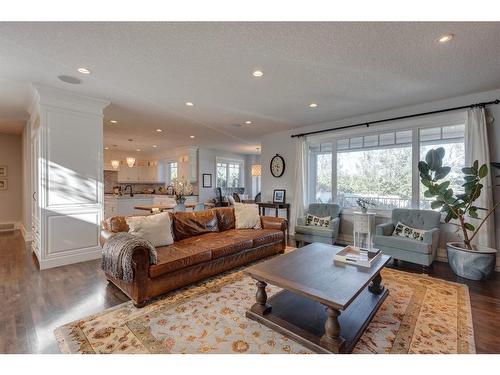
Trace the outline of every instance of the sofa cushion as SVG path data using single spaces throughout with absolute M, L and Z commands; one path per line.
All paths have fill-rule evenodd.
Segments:
M 157 255 L 158 263 L 150 266 L 149 271 L 150 277 L 154 278 L 170 272 L 176 271 L 191 266 L 212 260 L 211 250 L 196 245 L 197 236 L 180 241 L 168 246 L 157 247 Z
M 252 247 L 257 247 L 262 245 L 269 244 L 283 240 L 284 234 L 282 231 L 274 229 L 262 229 L 258 230 L 252 229 L 235 229 L 224 232 L 224 236 L 243 239 L 252 239 Z
M 219 229 L 220 232 L 229 230 L 235 228 L 235 221 L 234 208 L 230 207 L 219 207 L 212 210 L 216 212 L 216 214 L 218 219 L 218 223 Z
M 180 241 L 187 238 L 197 236 L 206 233 L 219 231 L 217 214 L 212 210 L 203 210 L 205 211 L 183 212 L 176 212 L 172 215 L 174 216 L 173 224 L 175 240 Z
M 296 225 L 295 228 L 295 233 L 298 233 L 306 235 L 312 235 L 321 237 L 332 238 L 334 237 L 334 230 L 331 228 L 327 228 L 318 226 Z
M 253 204 L 235 203 L 234 206 L 235 221 L 235 225 L 236 229 L 261 229 L 261 221 L 259 213 L 259 208 L 257 204 Z
M 421 241 L 403 237 L 378 235 L 375 235 L 373 241 L 376 246 L 381 246 L 390 247 L 407 251 L 415 252 L 424 254 L 428 254 L 432 253 L 432 245 Z
M 131 216 L 126 218 L 127 225 L 129 226 L 129 233 L 145 239 L 151 242 L 153 246 L 157 247 L 160 246 L 165 246 L 173 244 L 174 240 L 172 235 L 171 220 L 168 212 L 164 212 L 153 215 L 143 216 Z
M 246 235 L 238 235 L 235 230 L 230 230 L 223 233 L 208 233 L 197 237 L 197 242 L 200 247 L 211 251 L 212 255 L 212 259 L 215 259 L 230 255 L 253 248 L 253 237 Z

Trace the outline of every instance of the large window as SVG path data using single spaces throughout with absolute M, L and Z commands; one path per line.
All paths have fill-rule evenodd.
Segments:
M 431 127 L 418 125 L 408 129 L 375 133 L 358 134 L 354 136 L 334 138 L 319 142 L 309 142 L 308 169 L 308 180 L 309 202 L 336 202 L 343 208 L 357 208 L 356 200 L 360 198 L 367 199 L 375 204 L 376 209 L 385 210 L 396 208 L 430 208 L 430 201 L 423 196 L 424 188 L 420 183 L 418 172 L 418 161 L 424 159 L 427 151 L 433 148 L 443 147 L 446 151 L 444 163 L 452 167 L 448 177 L 451 181 L 451 188 L 457 191 L 462 191 L 461 169 L 465 164 L 464 147 L 464 123 Z
M 169 162 L 168 165 L 168 182 L 171 183 L 178 175 L 178 166 L 177 162 Z
M 242 176 L 243 172 L 243 161 L 217 161 L 217 187 L 243 187 L 243 180 Z

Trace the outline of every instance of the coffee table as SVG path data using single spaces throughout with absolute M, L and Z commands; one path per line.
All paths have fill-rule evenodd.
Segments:
M 380 272 L 391 258 L 383 254 L 370 268 L 334 262 L 333 257 L 342 247 L 318 243 L 313 243 L 284 255 L 279 256 L 246 269 L 245 272 L 257 281 L 256 303 L 246 312 L 246 316 L 296 341 L 315 352 L 322 353 L 348 353 L 352 351 L 362 334 L 388 294 L 388 290 L 383 286 Z M 284 289 L 268 299 L 266 292 L 267 282 Z

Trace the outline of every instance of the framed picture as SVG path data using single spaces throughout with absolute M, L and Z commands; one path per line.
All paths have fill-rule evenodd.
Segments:
M 284 189 L 275 189 L 273 193 L 273 203 L 285 203 L 286 197 L 286 190 Z
M 7 179 L 0 179 L 0 190 L 7 190 L 8 188 L 8 183 Z
M 0 166 L 0 177 L 7 177 L 8 169 L 9 168 L 5 165 L 1 165 L 3 166 Z
M 202 177 L 202 187 L 205 188 L 211 188 L 212 186 L 212 174 L 203 174 Z

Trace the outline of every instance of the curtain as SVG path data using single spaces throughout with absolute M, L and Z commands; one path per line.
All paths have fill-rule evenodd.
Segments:
M 302 218 L 307 207 L 307 146 L 305 137 L 297 137 L 296 146 L 296 158 L 294 180 L 294 196 L 291 211 L 292 211 L 291 216 L 290 230 L 293 234 L 293 229 L 298 218 Z
M 488 140 L 486 115 L 484 108 L 473 108 L 467 110 L 466 114 L 465 145 L 465 162 L 466 166 L 471 166 L 475 160 L 478 160 L 480 166 L 485 163 L 491 172 L 490 158 Z M 481 228 L 479 232 L 473 240 L 473 244 L 495 248 L 495 230 L 494 215 L 491 215 Z M 485 178 L 483 191 L 481 195 L 475 203 L 478 207 L 489 209 L 493 208 L 493 191 L 491 173 Z M 486 216 L 486 212 L 481 210 L 478 213 L 480 218 Z

